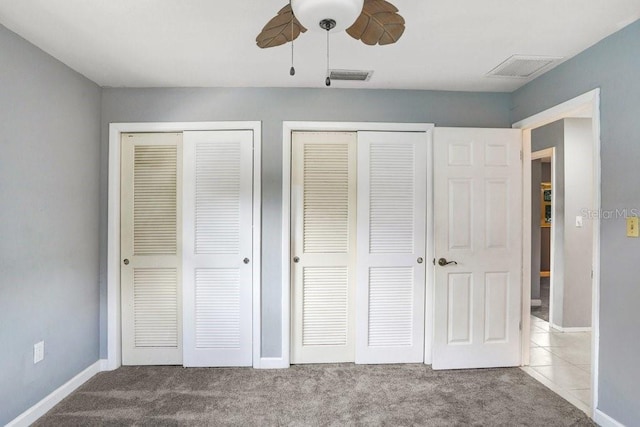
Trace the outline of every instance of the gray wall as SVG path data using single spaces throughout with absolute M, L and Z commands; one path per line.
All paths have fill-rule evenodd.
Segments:
M 592 119 L 575 118 L 564 120 L 565 132 L 564 144 L 565 164 L 565 181 L 564 202 L 565 224 L 564 245 L 565 249 L 564 260 L 564 290 L 563 327 L 591 327 L 592 291 L 592 281 L 591 277 L 593 245 L 592 230 L 593 221 L 583 217 L 583 228 L 576 227 L 576 216 L 584 216 L 584 210 L 592 208 L 593 180 L 593 172 L 592 153 L 593 149 L 592 124 Z
M 0 140 L 3 152 L 0 159 L 0 425 L 4 425 L 97 360 L 99 353 L 98 237 L 100 97 L 100 88 L 0 25 Z M 33 365 L 33 344 L 45 340 L 45 360 Z
M 531 140 L 531 148 L 532 152 L 555 147 L 555 182 L 552 189 L 554 196 L 554 200 L 551 232 L 554 237 L 554 260 L 552 260 L 550 307 L 550 322 L 558 326 L 563 326 L 564 302 L 565 293 L 564 288 L 565 275 L 564 270 L 564 256 L 565 252 L 564 245 L 565 222 L 564 207 L 565 185 L 564 121 L 557 121 L 532 131 Z M 532 229 L 540 235 L 539 221 L 532 224 Z M 540 246 L 531 249 L 538 251 Z
M 279 357 L 281 352 L 281 248 L 283 235 L 281 231 L 282 153 L 282 121 L 295 120 L 318 121 L 415 122 L 434 123 L 441 126 L 480 127 L 509 127 L 509 94 L 492 94 L 445 92 L 387 90 L 294 89 L 104 89 L 102 103 L 101 228 L 101 355 L 106 358 L 106 265 L 108 124 L 112 122 L 213 121 L 236 120 L 259 120 L 263 122 L 262 195 L 262 266 L 263 310 L 262 355 L 266 357 Z
M 640 186 L 636 185 L 640 155 L 640 85 L 638 81 L 640 70 L 640 21 L 637 21 L 595 45 L 576 57 L 545 74 L 512 94 L 512 121 L 518 121 L 598 87 L 601 89 L 601 176 L 602 207 L 605 211 L 640 208 Z M 606 215 L 601 221 L 600 323 L 599 382 L 599 409 L 625 425 L 636 425 L 640 417 L 640 371 L 637 367 L 640 343 L 637 338 L 640 327 L 640 311 L 637 306 L 640 299 L 640 286 L 637 281 L 640 276 L 640 239 L 625 238 L 625 221 L 622 215 Z

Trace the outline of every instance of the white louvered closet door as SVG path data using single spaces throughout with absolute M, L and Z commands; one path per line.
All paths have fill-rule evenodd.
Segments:
M 292 315 L 291 364 L 353 362 L 355 347 L 355 273 L 356 169 L 356 133 L 339 132 L 294 132 L 292 136 L 292 184 L 291 205 L 292 237 L 291 241 Z
M 418 363 L 424 361 L 425 258 L 427 133 L 381 132 L 358 132 L 358 257 L 356 363 Z
M 184 367 L 252 366 L 252 223 L 253 131 L 202 131 L 198 132 L 184 132 L 184 254 L 183 258 L 184 284 Z
M 123 134 L 121 141 L 122 154 L 121 169 L 121 256 L 122 360 L 124 365 L 180 365 L 182 360 L 181 275 L 181 156 L 182 134 L 168 133 L 164 134 Z

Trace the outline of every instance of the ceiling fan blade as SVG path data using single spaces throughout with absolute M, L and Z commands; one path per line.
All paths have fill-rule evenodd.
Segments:
M 308 30 L 300 24 L 293 14 L 290 5 L 287 5 L 278 12 L 278 15 L 271 19 L 264 27 L 262 31 L 256 38 L 257 45 L 261 48 L 268 48 L 281 45 L 296 39 L 302 31 L 302 34 Z
M 350 36 L 368 45 L 385 45 L 397 42 L 403 34 L 405 29 L 405 21 L 403 17 L 398 14 L 398 9 L 390 3 L 384 0 L 365 0 L 362 13 L 351 27 L 345 30 Z

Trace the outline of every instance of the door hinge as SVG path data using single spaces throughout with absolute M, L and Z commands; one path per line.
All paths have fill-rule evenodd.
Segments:
M 519 330 L 522 331 L 522 321 L 520 321 L 519 324 Z
M 523 160 L 523 152 L 521 149 L 520 154 L 520 160 Z

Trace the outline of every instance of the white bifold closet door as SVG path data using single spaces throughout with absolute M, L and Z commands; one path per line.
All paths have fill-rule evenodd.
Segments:
M 357 302 L 356 363 L 418 363 L 424 361 L 425 254 L 427 133 L 375 132 L 358 132 L 358 171 Z
M 356 145 L 356 132 L 294 132 L 292 136 L 292 175 L 291 212 L 292 230 L 291 243 L 292 311 L 291 362 L 296 364 L 305 363 L 324 363 L 353 362 L 355 346 L 355 297 Z
M 183 274 L 184 350 L 184 366 L 250 366 L 252 362 L 252 217 L 253 133 L 249 131 L 201 131 L 197 132 L 184 132 Z
M 121 142 L 121 294 L 122 332 L 122 361 L 124 365 L 151 365 L 182 364 L 181 246 L 181 201 L 182 135 L 178 133 L 159 134 L 123 134 Z

